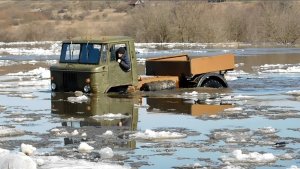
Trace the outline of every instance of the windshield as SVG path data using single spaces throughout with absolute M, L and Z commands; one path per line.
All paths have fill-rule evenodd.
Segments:
M 82 43 L 83 44 L 64 43 L 62 46 L 61 54 L 60 58 L 60 62 L 65 63 L 72 63 L 91 64 L 99 64 L 100 59 L 100 55 L 102 48 L 102 44 Z

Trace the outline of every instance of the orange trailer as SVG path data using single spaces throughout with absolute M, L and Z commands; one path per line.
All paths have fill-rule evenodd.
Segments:
M 181 87 L 185 88 L 194 87 L 212 87 L 217 88 L 228 87 L 224 74 L 228 71 L 234 69 L 234 54 L 226 54 L 214 56 L 198 57 L 191 58 L 185 54 L 180 54 L 182 55 L 169 56 L 147 59 L 146 62 L 146 76 L 140 77 L 139 82 L 137 88 L 143 90 L 158 90 L 170 88 Z

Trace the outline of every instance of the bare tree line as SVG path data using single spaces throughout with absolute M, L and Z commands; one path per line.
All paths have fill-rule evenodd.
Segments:
M 40 8 L 39 3 L 34 3 L 26 4 L 26 1 L 20 1 L 21 4 L 19 8 L 14 4 L 9 7 L 0 7 L 0 41 L 18 41 L 61 40 L 72 37 L 81 36 L 122 35 L 132 36 L 138 42 L 203 42 L 207 43 L 232 42 L 261 43 L 276 43 L 292 45 L 300 42 L 300 8 L 300 1 L 260 1 L 240 2 L 208 3 L 205 1 L 148 1 L 143 5 L 132 8 L 124 1 L 71 1 L 67 3 L 60 1 L 50 3 L 43 6 L 41 12 L 30 12 L 25 14 L 20 9 L 24 7 L 38 9 Z M 113 9 L 114 13 L 109 12 L 105 9 Z
M 261 1 L 263 2 L 241 3 L 220 3 L 216 4 L 206 3 L 184 2 L 168 2 L 169 4 L 160 5 L 144 6 L 131 11 L 131 18 L 124 26 L 128 29 L 124 33 L 134 37 L 140 42 L 249 42 L 253 43 L 258 42 L 272 42 L 284 44 L 294 44 L 299 40 L 300 34 L 300 3 L 292 1 Z

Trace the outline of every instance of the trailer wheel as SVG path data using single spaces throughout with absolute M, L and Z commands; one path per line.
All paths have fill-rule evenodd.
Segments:
M 219 88 L 227 88 L 228 86 L 227 82 L 226 81 L 222 75 L 214 73 L 208 73 L 196 77 L 194 80 L 196 82 L 196 86 L 194 87 L 202 87 Z
M 223 88 L 223 86 L 218 80 L 214 79 L 209 79 L 205 81 L 204 81 L 201 86 L 202 87 L 219 88 Z
M 176 88 L 176 83 L 174 81 L 170 80 L 167 80 L 163 81 L 156 81 L 143 84 L 140 89 L 142 91 L 154 91 L 165 90 L 172 89 Z

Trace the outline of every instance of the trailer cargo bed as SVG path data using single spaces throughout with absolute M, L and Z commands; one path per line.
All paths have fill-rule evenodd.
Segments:
M 194 75 L 206 73 L 213 72 L 225 71 L 234 69 L 234 55 L 228 54 L 213 56 L 204 57 L 190 58 L 185 54 L 181 55 L 161 57 L 157 58 L 153 58 L 146 60 L 146 75 L 165 76 L 178 76 L 185 75 L 189 76 Z

